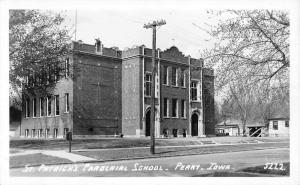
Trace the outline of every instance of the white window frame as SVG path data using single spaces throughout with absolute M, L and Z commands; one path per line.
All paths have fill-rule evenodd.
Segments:
M 69 93 L 65 93 L 65 113 L 69 113 L 70 109 L 69 100 Z
M 166 108 L 167 110 L 166 114 L 165 116 L 163 111 L 163 117 L 165 118 L 169 118 L 169 99 L 167 98 L 165 98 L 163 100 L 164 101 L 165 101 L 165 99 L 167 100 L 167 107 L 165 107 L 165 102 L 164 102 L 163 102 L 164 108 L 164 112 Z
M 44 97 L 40 97 L 39 100 L 39 106 L 40 104 L 39 109 L 39 113 L 40 117 L 46 116 L 44 115 L 46 114 L 42 115 L 42 113 L 45 113 L 45 108 L 44 110 L 45 106 L 44 108 L 44 102 L 45 98 Z M 43 106 L 43 111 L 42 109 Z M 43 103 L 42 101 L 43 99 Z
M 32 114 L 33 116 L 31 117 L 36 118 L 37 116 L 37 109 L 36 102 L 37 104 L 36 98 L 33 98 L 32 101 Z
M 181 69 L 181 73 L 183 73 L 180 75 L 183 75 L 183 86 L 181 87 L 186 88 L 186 76 L 185 69 Z M 182 78 L 182 77 L 181 76 L 181 78 Z
M 64 139 L 69 131 L 69 128 L 64 128 L 64 132 L 62 133 L 64 133 L 63 135 Z
M 49 102 L 52 102 L 51 100 L 51 96 L 49 97 L 47 97 L 46 100 L 46 113 L 47 117 L 50 117 L 52 114 L 52 109 L 51 111 L 52 107 L 50 103 L 50 115 L 49 112 Z M 50 101 L 49 100 L 50 98 Z
M 191 101 L 194 102 L 200 102 L 201 98 L 201 94 L 200 89 L 201 91 L 200 84 L 201 86 L 200 81 L 201 80 L 193 79 L 191 81 L 191 85 L 192 83 L 192 82 L 196 82 L 196 91 L 197 89 L 196 96 L 196 100 L 193 100 L 192 96 L 192 92 L 191 95 Z M 189 88 L 192 89 L 192 87 Z
M 54 114 L 55 116 L 59 116 L 60 115 L 59 104 L 59 95 L 55 95 L 54 98 Z M 58 101 L 58 115 L 57 112 L 57 99 Z
M 29 129 L 25 129 L 25 134 L 24 132 L 25 138 L 27 138 L 29 137 Z
M 181 101 L 181 116 L 182 118 L 186 118 L 186 100 L 182 99 Z M 183 113 L 183 117 L 182 114 L 182 108 L 184 112 Z M 182 103 L 183 100 L 183 104 Z M 183 108 L 182 106 L 183 105 Z
M 30 100 L 28 97 L 25 101 L 25 118 L 29 118 L 30 116 Z
M 163 71 L 166 76 L 166 83 L 164 83 L 162 84 L 168 86 L 169 84 L 169 69 L 170 67 L 166 65 L 163 65 L 163 70 L 167 69 L 166 70 L 166 73 L 168 74 L 165 74 L 165 71 Z M 163 77 L 163 82 L 165 77 L 164 75 Z
M 35 129 L 31 129 L 31 138 L 35 138 L 36 136 Z
M 145 97 L 151 97 L 151 95 L 152 91 L 151 93 L 152 87 L 151 89 L 152 85 L 152 73 L 150 72 L 146 72 L 145 75 L 145 93 L 144 91 Z M 147 94 L 147 83 L 150 83 L 150 95 Z M 147 75 L 150 75 L 150 81 L 148 80 L 147 79 Z
M 171 70 L 172 75 L 171 76 L 171 85 L 175 87 L 178 87 L 178 68 L 176 67 L 172 67 Z M 173 68 L 175 68 L 175 85 L 172 84 L 173 80 Z

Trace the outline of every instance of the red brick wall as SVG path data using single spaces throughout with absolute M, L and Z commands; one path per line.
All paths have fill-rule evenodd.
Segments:
M 121 59 L 115 58 L 104 57 L 100 55 L 92 54 L 77 53 L 74 57 L 74 62 L 78 68 L 77 75 L 78 76 L 74 84 L 74 120 L 73 135 L 112 135 L 121 133 L 122 127 L 121 123 L 122 119 L 121 106 L 122 105 L 121 98 L 122 94 L 121 89 L 121 77 L 122 73 L 121 66 Z

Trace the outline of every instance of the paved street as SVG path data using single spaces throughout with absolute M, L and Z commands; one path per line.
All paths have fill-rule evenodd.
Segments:
M 231 172 L 248 167 L 263 165 L 269 162 L 276 163 L 289 162 L 289 148 L 277 148 L 273 149 L 257 150 L 251 151 L 233 152 L 209 154 L 186 156 L 169 157 L 134 160 L 128 160 L 108 162 L 86 163 L 78 164 L 56 165 L 44 165 L 35 167 L 23 168 L 14 168 L 10 170 L 10 175 L 13 176 L 198 176 L 219 171 L 226 172 Z

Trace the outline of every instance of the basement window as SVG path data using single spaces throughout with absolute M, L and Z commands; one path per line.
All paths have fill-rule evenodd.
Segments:
M 53 130 L 53 138 L 57 138 L 58 130 L 59 129 L 55 128 Z

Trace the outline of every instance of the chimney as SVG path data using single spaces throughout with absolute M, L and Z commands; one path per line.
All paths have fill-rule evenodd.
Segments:
M 103 46 L 99 38 L 94 40 L 96 41 L 95 44 L 95 50 L 97 54 L 102 54 L 103 50 Z

